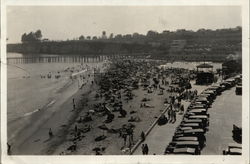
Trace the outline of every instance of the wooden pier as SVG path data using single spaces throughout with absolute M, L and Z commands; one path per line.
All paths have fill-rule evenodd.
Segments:
M 15 57 L 11 57 L 7 58 L 7 63 L 10 64 L 20 64 L 39 63 L 87 63 L 100 62 L 106 60 L 120 58 L 131 58 L 131 56 L 123 55 L 124 56 L 116 55 L 112 55 L 106 56 L 107 55 L 103 56 L 31 56 Z

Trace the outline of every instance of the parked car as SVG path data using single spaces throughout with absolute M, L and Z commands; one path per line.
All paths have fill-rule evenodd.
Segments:
M 197 149 L 193 148 L 187 147 L 189 148 L 175 148 L 172 153 L 172 154 L 179 155 L 199 155 L 196 151 L 196 150 Z
M 235 90 L 235 94 L 238 95 L 242 95 L 242 86 L 237 85 Z
M 223 150 L 223 155 L 241 155 L 242 153 L 242 148 L 241 144 L 231 143 L 230 145 L 229 143 L 227 150 Z

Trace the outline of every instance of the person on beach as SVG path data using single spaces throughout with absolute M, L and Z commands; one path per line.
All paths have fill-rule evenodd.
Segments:
M 146 143 L 144 147 L 145 155 L 148 155 L 149 149 L 147 144 Z
M 172 121 L 173 117 L 172 116 L 172 112 L 174 109 L 174 104 L 170 104 L 170 107 L 168 111 L 168 120 L 170 120 L 170 123 Z
M 126 146 L 127 136 L 128 135 L 124 133 L 122 134 L 121 135 L 123 139 L 124 143 L 123 145 Z
M 184 105 L 182 103 L 180 107 L 181 114 L 185 113 L 184 112 Z
M 142 154 L 145 155 L 145 145 L 143 143 L 141 148 L 142 150 Z
M 49 136 L 50 138 L 53 137 L 53 133 L 51 127 L 49 130 Z
M 145 139 L 145 134 L 142 130 L 141 135 L 141 141 L 143 142 Z
M 129 136 L 129 144 L 132 145 L 134 144 L 133 136 L 134 130 L 133 132 L 133 128 L 129 128 L 127 131 L 127 133 Z
M 7 141 L 7 151 L 8 155 L 11 155 L 11 146 Z
M 77 134 L 78 129 L 77 125 L 75 125 L 75 131 Z
M 173 117 L 172 123 L 174 124 L 176 121 L 176 111 L 172 110 L 172 119 Z

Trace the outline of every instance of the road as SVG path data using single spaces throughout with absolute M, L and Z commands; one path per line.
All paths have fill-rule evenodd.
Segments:
M 235 87 L 232 88 L 232 89 L 224 91 L 221 96 L 217 96 L 217 97 L 212 105 L 212 108 L 209 108 L 210 120 L 209 130 L 206 134 L 207 146 L 202 150 L 201 154 L 204 155 L 222 155 L 222 151 L 227 148 L 229 143 L 234 143 L 233 139 L 232 138 L 232 134 L 233 124 L 242 127 L 242 96 L 236 95 L 235 94 Z

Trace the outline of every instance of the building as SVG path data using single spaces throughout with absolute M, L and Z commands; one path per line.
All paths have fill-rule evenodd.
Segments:
M 213 67 L 214 66 L 204 63 L 197 66 L 197 75 L 196 84 L 201 85 L 205 85 L 210 84 L 214 82 L 214 78 Z

